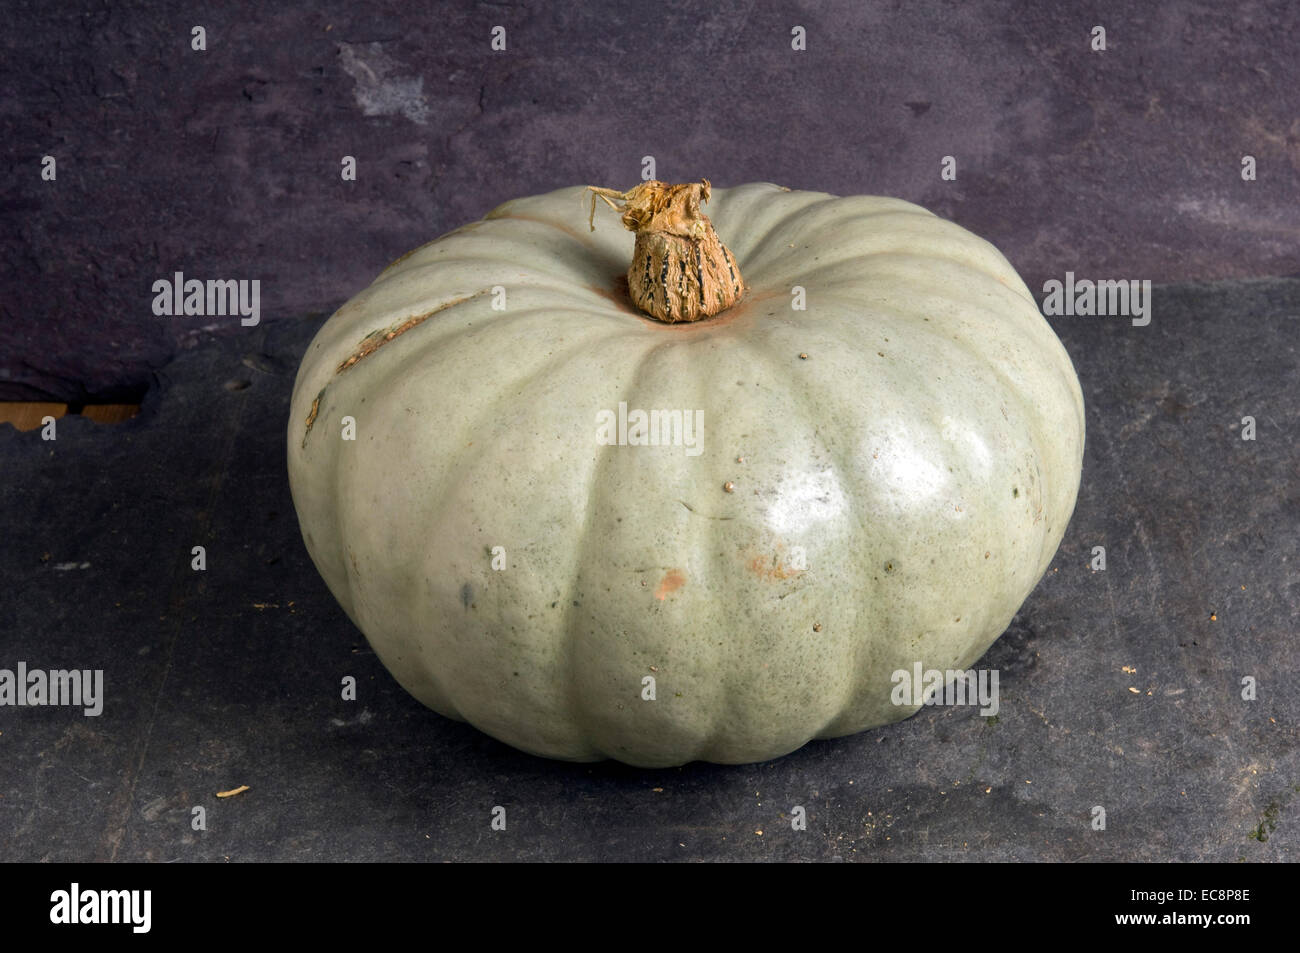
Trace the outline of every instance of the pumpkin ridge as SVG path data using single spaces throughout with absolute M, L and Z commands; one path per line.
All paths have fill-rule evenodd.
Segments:
M 520 393 L 556 374 L 558 369 L 571 361 L 581 362 L 589 349 L 621 337 L 635 340 L 637 336 L 623 329 L 576 341 L 571 347 L 546 359 L 527 371 L 512 378 L 509 385 L 498 392 L 497 399 L 486 403 L 457 433 L 457 449 L 443 468 L 444 477 L 430 489 L 430 498 L 442 500 L 454 499 L 456 489 L 475 477 L 475 472 L 469 461 L 492 451 L 493 443 L 485 440 L 472 440 L 472 451 L 461 438 L 464 434 L 485 433 L 491 429 L 483 421 L 504 417 L 503 406 L 521 400 Z M 500 738 L 465 714 L 466 706 L 460 703 L 456 685 L 446 687 L 437 655 L 432 655 L 421 670 L 456 713 L 456 717 Z M 578 667 L 573 654 L 568 650 L 569 614 L 573 599 L 572 586 L 577 584 L 579 574 L 575 569 L 563 606 L 562 617 L 557 630 L 566 643 L 563 670 L 573 674 Z M 427 342 L 401 358 L 402 363 L 389 379 L 400 383 L 405 378 L 405 367 L 426 360 L 428 349 L 434 345 Z M 566 729 L 563 736 L 571 742 L 577 741 L 600 757 L 613 758 L 618 755 L 600 750 L 585 736 Z M 512 310 L 507 317 L 511 324 L 546 310 L 541 308 Z M 579 725 L 584 723 L 570 693 L 566 725 Z M 444 521 L 446 504 L 437 507 L 430 515 L 429 522 L 436 526 Z M 589 511 L 597 495 L 594 475 L 585 495 Z M 380 399 L 395 399 L 396 392 L 384 386 L 379 395 Z M 439 345 L 470 330 L 458 327 L 449 337 L 437 341 Z M 499 333 L 506 320 L 492 325 L 493 333 Z M 601 454 L 595 454 L 598 465 L 592 468 L 597 471 Z
M 738 265 L 744 265 L 743 272 L 751 272 L 757 266 L 755 259 L 767 245 L 783 238 L 779 233 L 789 222 L 811 209 L 827 205 L 839 201 L 840 196 L 828 195 L 824 198 L 800 205 L 766 225 L 761 237 L 742 255 L 732 252 Z
M 493 287 L 499 285 L 507 288 L 537 286 L 524 283 L 525 278 L 553 282 L 557 290 L 563 290 L 562 286 L 570 286 L 578 279 L 573 269 L 545 267 L 538 261 L 531 261 L 526 265 L 521 265 L 509 272 L 508 277 L 490 279 Z M 498 259 L 485 255 L 462 255 L 435 259 L 408 266 L 409 274 L 428 269 L 434 273 L 423 277 L 435 279 L 439 270 L 454 271 L 458 267 L 481 267 L 487 264 L 497 263 Z M 504 237 L 496 243 L 501 246 L 518 245 L 517 254 L 531 254 L 536 258 L 537 250 L 511 237 Z M 543 261 L 547 264 L 560 261 L 560 256 L 549 254 Z M 480 275 L 478 280 L 484 280 L 484 276 Z
M 559 667 L 569 675 L 565 693 L 569 700 L 567 739 L 582 745 L 588 753 L 600 758 L 626 759 L 628 753 L 609 750 L 587 730 L 578 728 L 599 720 L 583 707 L 584 693 L 578 679 L 586 672 L 583 655 L 575 644 L 583 636 L 574 627 L 573 618 L 578 586 L 585 572 L 581 556 L 566 568 L 570 574 L 563 598 L 557 631 L 563 643 L 563 661 Z M 603 347 L 614 341 L 623 340 L 635 345 L 625 358 L 631 371 L 629 380 L 612 394 L 616 406 L 621 400 L 631 403 L 643 377 L 645 367 L 655 353 L 672 348 L 674 341 L 647 339 L 639 328 L 631 331 L 620 321 L 610 332 L 578 343 L 562 358 L 582 360 L 584 352 L 594 347 Z M 607 499 L 602 492 L 603 477 L 615 451 L 626 448 L 602 446 L 594 453 L 590 474 L 581 482 L 581 495 L 586 501 L 581 525 L 577 531 L 575 553 L 594 552 L 599 548 L 591 544 L 591 535 L 595 528 L 598 509 Z M 538 379 L 553 374 L 554 366 L 548 365 L 529 375 L 526 382 L 507 388 L 512 397 Z
M 526 215 L 512 214 L 503 214 L 489 219 L 492 221 L 513 220 L 530 222 L 545 225 L 557 230 L 589 249 L 598 247 L 596 243 L 583 236 L 581 232 L 555 220 Z
M 578 653 L 575 644 L 581 636 L 574 631 L 571 608 L 576 607 L 576 588 L 584 574 L 584 557 L 580 554 L 573 565 L 560 622 L 566 664 L 562 667 L 569 672 L 568 689 L 571 725 L 591 724 L 593 719 L 582 717 L 588 714 L 582 704 L 584 692 L 579 682 L 585 670 L 581 663 L 573 664 Z M 613 457 L 614 446 L 603 446 L 595 454 L 590 476 L 583 484 L 586 505 L 582 524 L 578 532 L 576 552 L 582 554 L 595 551 L 588 546 L 595 522 L 596 509 L 604 503 L 602 475 Z M 654 355 L 670 347 L 672 342 L 661 341 L 633 357 L 631 378 L 617 390 L 615 406 L 622 402 L 631 402 L 644 374 L 646 365 Z M 587 748 L 606 758 L 624 759 L 627 755 L 605 750 L 605 745 L 586 730 L 577 735 Z
M 1047 449 L 1056 443 L 1052 434 L 1040 425 L 1036 406 L 1028 394 L 1028 388 L 1012 373 L 1009 360 L 994 349 L 986 347 L 986 339 L 973 335 L 954 336 L 943 331 L 949 326 L 936 322 L 914 324 L 916 331 L 946 346 L 954 346 L 968 355 L 974 365 L 980 366 L 996 380 L 1000 393 L 1018 406 L 1020 419 L 1030 428 L 1029 443 L 1035 465 L 1040 473 Z M 1021 333 L 1025 339 L 1024 345 L 1036 356 L 1035 364 L 1046 367 L 1055 365 L 1045 352 L 1056 352 L 1067 368 L 1071 366 L 1068 355 L 1046 321 L 1038 311 L 1036 303 L 1026 302 L 1031 310 L 1019 309 L 1026 319 Z M 964 306 L 994 317 L 1007 318 L 1008 309 L 991 307 L 976 299 L 966 299 Z M 1081 406 L 1067 375 L 1060 374 L 1061 396 L 1076 406 Z M 1040 549 L 1045 549 L 1052 536 L 1045 524 L 1039 540 Z M 916 276 L 896 274 L 889 276 L 895 282 L 921 281 Z M 1034 585 L 1047 567 L 1040 554 Z M 1080 455 L 1083 447 L 1084 421 L 1080 416 Z M 982 272 L 981 278 L 992 281 L 992 276 Z M 1066 512 L 1061 520 L 1068 521 L 1071 513 Z M 1042 490 L 1040 499 L 1047 500 L 1047 494 Z
M 856 503 L 856 488 L 843 477 L 853 471 L 842 454 L 822 432 L 828 415 L 825 408 L 839 404 L 828 399 L 830 387 L 818 386 L 819 378 L 814 365 L 792 357 L 784 348 L 785 341 L 779 337 L 759 341 L 744 339 L 739 345 L 753 357 L 753 366 L 763 366 L 763 379 L 778 382 L 786 402 L 796 405 L 788 419 L 814 422 L 801 429 L 801 438 L 821 447 L 825 453 L 835 480 L 851 504 Z M 824 717 L 818 724 L 803 723 L 795 749 L 817 737 L 827 726 L 842 717 L 852 697 L 861 697 L 855 678 L 846 679 L 834 703 L 825 706 Z M 826 666 L 831 670 L 857 672 L 862 645 L 873 641 L 870 634 L 863 635 L 858 622 L 862 606 L 855 604 L 850 630 L 858 635 L 842 642 L 836 663 Z M 825 686 L 815 693 L 809 685 L 808 690 L 813 697 L 812 704 L 798 708 L 797 715 L 804 716 L 822 707 L 819 703 L 827 695 Z M 797 572 L 804 583 L 799 589 L 807 588 L 816 577 L 811 562 L 808 568 Z M 782 641 L 792 644 L 799 637 L 798 622 L 781 634 Z M 824 656 L 827 633 L 811 636 L 824 642 L 809 650 L 810 654 Z M 792 546 L 807 542 L 811 556 L 814 533 L 792 538 Z M 793 335 L 800 332 L 800 321 L 781 322 Z M 855 517 L 861 512 L 858 506 L 849 504 L 848 509 Z M 791 592 L 776 596 L 779 602 Z M 810 631 L 815 620 L 807 619 Z M 782 576 L 782 567 L 778 566 L 777 575 Z M 741 673 L 742 677 L 752 680 L 747 674 Z
M 957 263 L 980 272 L 980 278 L 992 277 L 967 260 L 928 249 L 922 253 L 907 247 L 930 237 L 935 224 L 945 222 L 920 208 L 917 212 L 904 212 L 894 208 L 831 221 L 815 228 L 801 239 L 806 246 L 829 245 L 824 255 L 819 257 L 817 268 L 831 267 L 861 260 L 865 261 L 881 256 L 896 255 L 927 260 L 942 260 Z M 837 243 L 842 235 L 825 235 L 827 230 L 843 231 L 844 222 L 860 222 L 874 218 L 907 215 L 918 223 L 925 223 L 920 234 L 898 234 L 890 230 L 882 231 L 893 239 L 893 245 L 864 252 L 855 248 L 832 257 L 841 250 Z M 748 269 L 766 273 L 779 268 L 784 259 L 792 257 L 788 249 L 768 247 L 769 241 L 788 245 L 793 235 L 780 235 L 774 231 L 750 251 Z M 772 261 L 763 261 L 761 256 L 770 256 Z
M 969 339 L 952 337 L 942 333 L 944 326 L 915 322 L 913 326 L 915 333 L 931 338 L 944 347 L 952 347 L 966 354 L 972 367 L 979 367 L 991 372 L 996 380 L 999 395 L 1020 405 L 1022 416 L 1027 420 L 1033 418 L 1032 408 L 1026 406 L 1023 386 L 1000 366 L 995 356 L 972 349 Z M 846 315 L 836 315 L 836 320 L 829 322 L 818 321 L 817 328 L 837 339 L 845 349 L 852 349 L 857 326 Z M 827 721 L 813 737 L 835 737 L 858 730 L 843 720 L 849 713 L 850 706 L 846 704 L 837 716 Z M 864 496 L 862 481 L 855 479 L 845 485 L 845 489 L 855 503 L 851 510 L 864 530 L 867 526 L 862 522 L 869 494 Z M 870 639 L 854 648 L 854 671 L 865 672 L 874 664 L 870 657 L 863 661 L 864 652 L 873 653 L 879 649 Z M 1044 457 L 1044 445 L 1038 431 L 1030 429 L 1026 445 L 1040 474 Z M 812 380 L 804 389 L 810 393 L 816 387 L 821 395 L 820 403 L 824 406 L 842 404 L 849 396 L 836 400 L 834 391 Z M 927 406 L 942 407 L 944 388 L 930 383 L 924 401 Z M 1041 566 L 1030 581 L 1028 590 L 1015 592 L 1017 604 L 1022 603 L 1046 568 Z M 1052 537 L 1043 526 L 1038 529 L 1036 542 L 1040 552 L 1046 549 Z M 850 697 L 869 698 L 874 694 L 855 685 Z M 891 321 L 906 317 L 908 308 L 892 309 Z M 851 465 L 847 469 L 841 459 L 841 472 L 850 476 L 856 472 Z M 1046 342 L 1036 336 L 1030 346 L 1034 350 Z M 801 419 L 818 419 L 827 415 L 806 413 Z M 863 629 L 860 624 L 854 624 L 864 631 L 874 631 L 880 624 L 878 619 L 876 624 Z M 874 595 L 867 604 L 878 604 L 884 600 Z M 981 657 L 987 649 L 986 645 L 974 658 Z M 830 455 L 835 456 L 835 451 L 824 443 Z M 974 302 L 966 301 L 966 306 L 977 306 Z M 914 711 L 900 717 L 909 717 Z

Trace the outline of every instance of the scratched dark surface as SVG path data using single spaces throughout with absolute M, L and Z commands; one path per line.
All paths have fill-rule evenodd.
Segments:
M 373 277 L 374 267 L 513 198 L 582 183 L 629 187 L 651 154 L 663 179 L 710 178 L 719 186 L 761 181 L 840 194 L 885 194 L 915 201 L 987 238 L 1004 251 L 1032 288 L 1070 268 L 1080 275 L 1174 281 L 1300 273 L 1300 5 L 1284 0 L 1150 4 L 984 0 L 960 3 L 760 2 L 459 3 L 329 0 L 297 5 L 241 0 L 197 8 L 163 1 L 11 0 L 0 30 L 0 399 L 121 400 L 143 393 L 153 372 L 209 331 L 239 333 L 230 318 L 153 316 L 151 283 L 178 270 L 193 278 L 261 280 L 263 319 L 269 323 L 335 308 Z M 358 158 L 357 182 L 339 178 L 344 154 Z M 1257 158 L 1258 181 L 1241 181 L 1242 156 Z M 191 27 L 207 29 L 207 52 L 190 50 Z M 39 178 L 45 154 L 59 162 L 56 182 Z M 1107 30 L 1107 51 L 1090 51 L 1090 30 Z M 957 159 L 957 181 L 939 179 L 945 155 Z M 794 25 L 807 28 L 807 50 L 790 49 Z M 506 51 L 489 48 L 494 25 L 506 27 Z
M 1076 364 L 1087 404 L 1087 457 L 1077 509 L 1052 568 L 980 666 L 1000 669 L 1001 710 L 994 724 L 970 708 L 931 708 L 898 725 L 807 747 L 773 763 L 641 771 L 613 764 L 571 765 L 532 758 L 421 707 L 395 685 L 329 594 L 304 552 L 286 481 L 283 436 L 294 369 L 321 316 L 204 338 L 158 374 L 141 417 L 115 426 L 64 417 L 54 443 L 0 424 L 4 526 L 0 542 L 0 666 L 104 668 L 107 702 L 96 719 L 65 708 L 0 708 L 0 860 L 879 860 L 1294 860 L 1300 841 L 1299 695 L 1300 525 L 1300 279 L 1273 279 L 1157 287 L 1150 326 L 1135 329 L 1123 318 L 1062 317 L 1052 321 Z M 1087 562 L 1093 546 L 1107 547 L 1107 571 L 1092 573 Z M 795 804 L 807 809 L 807 831 L 793 831 L 787 817 Z M 208 571 L 190 570 L 190 547 L 207 547 Z M 339 699 L 342 676 L 358 678 L 358 701 Z M 490 810 L 506 807 L 508 830 L 490 831 Z M 1257 419 L 1257 440 L 1239 439 L 1243 415 Z M 1241 700 L 1242 677 L 1257 679 L 1257 701 Z M 190 830 L 193 807 L 206 808 L 207 831 Z M 1106 808 L 1106 830 L 1090 829 L 1093 806 Z M 251 790 L 223 802 L 214 793 L 240 785 Z

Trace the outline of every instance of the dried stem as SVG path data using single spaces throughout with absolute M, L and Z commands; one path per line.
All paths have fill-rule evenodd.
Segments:
M 701 212 L 701 203 L 709 201 L 710 185 L 707 179 L 697 183 L 671 185 L 656 180 L 645 182 L 625 192 L 588 186 L 593 198 L 589 223 L 593 232 L 597 198 L 621 214 L 623 226 L 636 234 L 633 259 L 628 272 L 629 293 L 633 302 L 644 312 L 666 323 L 692 322 L 715 315 L 735 303 L 743 294 L 746 287 L 734 258 L 719 239 L 710 220 Z

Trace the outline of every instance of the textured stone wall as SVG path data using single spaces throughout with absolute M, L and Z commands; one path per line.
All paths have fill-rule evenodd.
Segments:
M 279 321 L 337 307 L 401 253 L 520 195 L 581 183 L 627 187 L 640 176 L 642 156 L 654 156 L 659 178 L 730 185 L 758 179 L 827 192 L 891 194 L 919 203 L 996 243 L 1034 289 L 1069 270 L 1081 275 L 1163 281 L 1300 273 L 1300 6 L 1287 3 L 762 3 L 443 4 L 421 11 L 399 2 L 182 5 L 14 3 L 0 26 L 4 176 L 0 189 L 0 399 L 111 399 L 138 394 L 173 353 L 206 333 L 243 334 L 238 316 L 158 316 L 152 283 L 173 276 L 260 281 L 260 321 Z M 356 181 L 341 178 L 343 156 L 356 157 Z M 1242 157 L 1255 156 L 1256 180 L 1243 180 Z M 956 180 L 940 178 L 944 156 L 955 159 Z M 207 49 L 193 50 L 193 27 L 204 27 Z M 493 27 L 504 26 L 505 50 L 492 49 Z M 1091 49 L 1097 25 L 1105 27 L 1105 51 Z M 55 179 L 43 179 L 44 156 L 55 157 Z M 795 26 L 806 31 L 806 49 L 793 50 Z

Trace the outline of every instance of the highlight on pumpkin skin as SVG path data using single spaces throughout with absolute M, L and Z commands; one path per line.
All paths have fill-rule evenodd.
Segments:
M 657 180 L 646 181 L 627 191 L 591 186 L 586 187 L 592 193 L 589 225 L 593 232 L 598 198 L 620 214 L 623 226 L 637 235 L 632 259 L 628 272 L 629 297 L 640 310 L 665 323 L 692 322 L 716 315 L 740 299 L 746 287 L 733 256 L 718 237 L 709 218 L 702 213 L 700 204 L 709 200 L 711 187 L 707 178 L 695 183 L 671 185 Z

